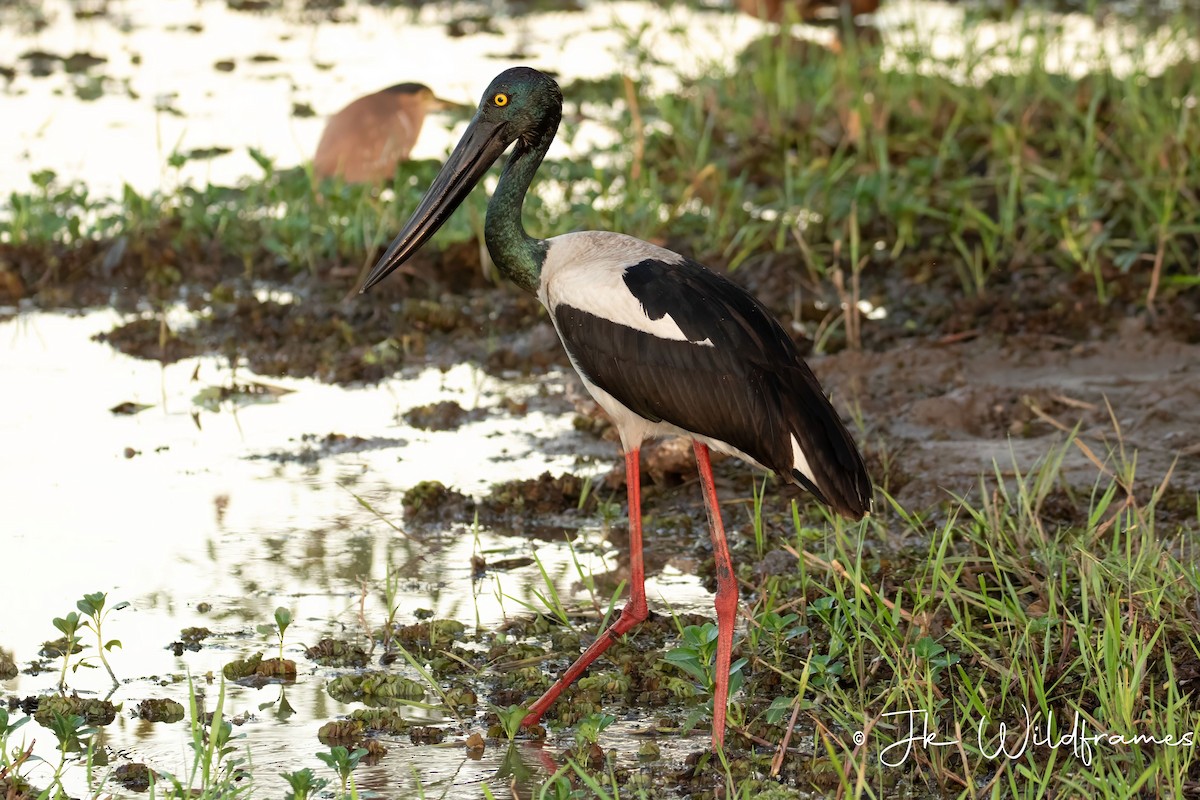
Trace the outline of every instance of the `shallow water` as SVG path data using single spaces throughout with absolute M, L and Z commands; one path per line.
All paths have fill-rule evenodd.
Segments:
M 616 564 L 603 528 L 568 530 L 551 520 L 534 532 L 477 530 L 467 518 L 436 534 L 404 536 L 358 502 L 356 495 L 401 527 L 400 490 L 431 478 L 476 494 L 495 481 L 534 477 L 545 469 L 586 474 L 607 471 L 616 457 L 571 429 L 572 414 L 562 400 L 539 398 L 541 387 L 562 382 L 554 373 L 535 383 L 511 383 L 486 376 L 469 366 L 413 371 L 369 387 L 337 388 L 310 381 L 263 379 L 289 392 L 265 401 L 225 402 L 214 410 L 203 402 L 206 388 L 258 379 L 209 356 L 164 366 L 126 356 L 90 339 L 118 321 L 112 311 L 77 315 L 37 314 L 0 322 L 0 385 L 9 387 L 0 424 L 0 481 L 5 497 L 0 642 L 25 668 L 45 640 L 58 638 L 50 619 L 66 614 L 84 592 L 107 590 L 110 603 L 128 599 L 132 607 L 112 614 L 104 633 L 124 642 L 109 658 L 121 684 L 113 699 L 127 707 L 103 732 L 103 742 L 124 757 L 175 773 L 181 768 L 185 727 L 130 720 L 129 708 L 150 696 L 186 700 L 185 684 L 162 686 L 151 676 L 218 675 L 227 661 L 272 647 L 255 629 L 283 604 L 295 614 L 285 653 L 301 667 L 301 682 L 285 691 L 295 716 L 279 715 L 280 687 L 230 687 L 226 713 L 254 718 L 241 728 L 267 787 L 279 770 L 322 765 L 310 755 L 320 749 L 316 729 L 351 708 L 331 699 L 301 649 L 327 635 L 355 639 L 361 630 L 360 613 L 375 627 L 387 616 L 381 587 L 389 567 L 402 577 L 398 621 L 410 624 L 418 608 L 491 631 L 544 584 L 536 564 L 472 580 L 470 556 L 479 552 L 490 561 L 536 554 L 567 602 L 583 599 L 568 538 L 583 569 L 601 575 Z M 405 742 L 392 745 L 404 755 L 360 772 L 360 786 L 410 780 L 414 764 L 424 786 L 449 778 L 474 785 L 498 768 L 491 757 L 470 762 L 457 747 L 414 747 Z M 450 398 L 487 416 L 446 433 L 417 430 L 400 419 L 408 408 Z M 649 596 L 680 610 L 704 609 L 709 598 L 694 578 L 674 573 L 651 581 Z M 380 440 L 363 450 L 295 460 L 329 432 Z M 56 661 L 43 674 L 0 682 L 0 692 L 21 697 L 51 690 L 57 682 Z M 215 631 L 199 652 L 175 656 L 166 647 L 191 625 Z M 85 695 L 105 696 L 110 684 L 103 670 L 80 670 L 67 683 Z M 530 403 L 528 414 L 516 419 L 500 408 L 504 398 Z M 126 401 L 150 406 L 136 415 L 114 415 L 109 409 Z
M 660 91 L 678 85 L 679 75 L 697 72 L 713 61 L 726 63 L 763 27 L 751 19 L 629 2 L 592 4 L 587 11 L 493 20 L 498 32 L 454 38 L 447 34 L 448 8 L 432 3 L 418 12 L 351 4 L 354 23 L 312 23 L 282 15 L 231 12 L 222 1 L 201 3 L 128 0 L 115 6 L 110 17 L 77 21 L 65 0 L 47 0 L 53 16 L 49 27 L 32 35 L 11 22 L 0 26 L 0 51 L 19 74 L 2 92 L 6 118 L 20 123 L 0 126 L 0 151 L 19 155 L 0 162 L 0 190 L 28 189 L 30 172 L 50 167 L 66 180 L 82 180 L 97 195 L 114 194 L 125 182 L 142 192 L 183 182 L 231 183 L 260 172 L 246 150 L 254 147 L 287 167 L 312 157 L 326 118 L 355 97 L 404 81 L 424 82 L 444 98 L 474 105 L 489 80 L 503 68 L 524 63 L 556 70 L 562 80 L 607 77 L 627 62 L 632 38 L 653 47 L 662 65 L 639 67 L 638 73 Z M 16 55 L 35 49 L 66 55 L 83 51 L 109 59 L 84 74 L 69 75 L 59 67 L 48 77 L 34 77 Z M 436 114 L 427 121 L 412 157 L 438 159 L 447 153 L 466 124 Z M 557 141 L 551 157 L 587 152 L 597 139 L 611 138 L 601 126 L 586 126 L 578 136 Z M 232 150 L 209 160 L 194 159 L 178 169 L 167 166 L 170 154 L 216 147 Z M 76 91 L 102 75 L 105 92 L 94 101 L 79 100 Z M 295 103 L 309 104 L 316 116 L 293 116 Z M 217 61 L 233 62 L 232 72 L 213 68 Z M 688 30 L 687 39 L 671 30 Z
M 242 727 L 263 797 L 281 795 L 277 772 L 308 766 L 322 774 L 316 728 L 352 708 L 331 700 L 300 648 L 330 634 L 356 638 L 363 617 L 378 626 L 386 613 L 380 586 L 390 568 L 403 576 L 399 622 L 412 622 L 419 608 L 492 630 L 544 585 L 535 564 L 472 581 L 470 556 L 481 552 L 491 561 L 536 553 L 562 597 L 584 604 L 568 539 L 586 572 L 613 570 L 617 555 L 601 525 L 573 531 L 552 520 L 530 531 L 475 529 L 468 518 L 417 539 L 399 533 L 355 497 L 401 528 L 400 494 L 421 480 L 434 479 L 477 495 L 495 481 L 534 477 L 545 469 L 597 476 L 616 464 L 616 451 L 574 432 L 558 373 L 528 383 L 497 380 L 470 366 L 409 371 L 371 387 L 333 387 L 309 381 L 257 377 L 212 356 L 165 365 L 130 358 L 90 338 L 123 321 L 114 311 L 79 314 L 26 313 L 0 322 L 0 493 L 4 511 L 0 541 L 0 642 L 24 668 L 80 595 L 100 589 L 133 605 L 113 615 L 105 632 L 125 644 L 110 656 L 126 707 L 100 735 L 113 754 L 177 773 L 187 758 L 185 726 L 143 723 L 128 715 L 134 702 L 151 697 L 185 698 L 188 673 L 205 684 L 210 709 L 217 689 L 203 680 L 234 658 L 271 648 L 255 630 L 281 604 L 295 612 L 286 652 L 303 670 L 298 685 L 284 689 L 230 686 L 226 713 L 249 717 Z M 184 182 L 235 182 L 257 172 L 246 148 L 257 147 L 284 166 L 302 162 L 314 149 L 324 118 L 352 97 L 395 82 L 420 79 L 445 97 L 471 103 L 496 71 L 521 61 L 557 69 L 563 80 L 607 76 L 626 63 L 632 31 L 663 61 L 644 75 L 659 92 L 711 61 L 725 62 L 766 27 L 744 17 L 630 3 L 592 4 L 586 12 L 496 20 L 500 33 L 450 38 L 444 11 L 390 12 L 358 5 L 354 24 L 314 24 L 282 16 L 234 14 L 224 4 L 125 0 L 110 18 L 76 21 L 64 0 L 44 4 L 55 13 L 49 28 L 32 34 L 15 23 L 0 25 L 0 62 L 32 49 L 103 54 L 103 95 L 91 101 L 74 96 L 90 79 L 61 71 L 35 79 L 20 60 L 16 78 L 4 88 L 0 152 L 0 193 L 28 188 L 30 171 L 49 167 L 101 194 L 115 194 L 126 181 L 143 192 Z M 433 796 L 471 796 L 500 769 L 504 748 L 492 747 L 476 762 L 455 746 L 414 746 L 403 740 L 381 764 L 356 771 L 358 785 L 381 796 L 401 796 L 420 783 Z M 879 17 L 886 37 L 901 45 L 919 16 L 935 56 L 953 58 L 965 51 L 963 11 L 948 4 L 895 2 Z M 1050 55 L 1071 70 L 1108 57 L 1111 42 L 1083 17 L 1046 17 L 1067 22 L 1065 42 Z M 707 612 L 712 603 L 695 578 L 675 571 L 652 576 L 647 592 L 654 607 Z M 488 413 L 452 432 L 421 432 L 402 422 L 407 409 L 446 398 Z M 431 117 L 415 156 L 439 158 L 455 140 L 462 124 Z M 212 405 L 212 390 L 253 380 L 287 392 Z M 0 682 L 0 694 L 22 696 L 49 692 L 58 680 L 53 671 Z M 623 720 L 605 732 L 601 742 L 630 759 L 641 722 Z M 189 625 L 216 632 L 200 651 L 176 658 L 167 647 Z M 595 124 L 556 144 L 556 155 L 582 154 L 606 132 Z M 68 679 L 81 693 L 104 696 L 110 683 L 102 670 L 83 670 Z M 973 27 L 980 49 L 1007 37 L 1027 19 Z M 228 146 L 229 154 L 166 167 L 170 153 Z M 327 453 L 319 442 L 332 433 L 368 440 L 369 446 Z M 53 738 L 32 724 L 21 731 L 48 757 Z M 661 741 L 667 757 L 695 747 L 680 736 Z M 1157 41 L 1143 57 L 1179 57 L 1173 43 Z M 530 413 L 515 418 L 504 410 L 506 398 L 530 402 Z M 109 409 L 127 401 L 150 406 L 135 415 L 114 415 Z M 309 103 L 316 117 L 293 117 L 292 103 Z M 982 63 L 966 80 L 1013 65 Z M 522 760 L 538 765 L 537 749 L 521 748 Z M 38 767 L 29 779 L 44 786 L 48 772 Z M 232 73 L 213 69 L 217 60 L 233 61 Z M 83 792 L 78 772 L 68 788 Z

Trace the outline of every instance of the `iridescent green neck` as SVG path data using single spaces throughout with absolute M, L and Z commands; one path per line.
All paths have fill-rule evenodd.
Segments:
M 531 143 L 519 139 L 503 170 L 497 187 L 489 203 L 485 223 L 485 241 L 494 262 L 503 276 L 528 292 L 536 294 L 548 246 L 547 241 L 528 236 L 521 219 L 523 201 L 531 182 L 553 139 L 558 125 L 558 119 L 550 119 L 540 129 Z

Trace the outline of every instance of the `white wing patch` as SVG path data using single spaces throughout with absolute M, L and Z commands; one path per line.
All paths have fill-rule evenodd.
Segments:
M 806 457 L 796 436 L 792 433 L 791 438 L 793 461 L 793 468 L 797 470 L 812 482 L 816 487 L 820 485 L 817 481 L 811 469 Z
M 648 260 L 656 260 L 668 265 L 682 263 L 682 256 L 626 235 L 606 232 L 579 232 L 552 238 L 540 278 L 539 299 L 552 314 L 558 305 L 563 304 L 664 340 L 689 341 L 670 313 L 653 320 L 646 312 L 640 301 L 630 292 L 623 279 L 626 267 Z M 713 347 L 712 340 L 707 339 L 692 344 Z

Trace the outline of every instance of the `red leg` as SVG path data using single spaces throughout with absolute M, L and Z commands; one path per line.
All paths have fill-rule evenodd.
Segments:
M 643 559 L 640 500 L 640 472 L 639 449 L 635 448 L 625 453 L 625 462 L 628 492 L 630 551 L 630 597 L 619 617 L 572 665 L 563 676 L 532 705 L 522 724 L 528 726 L 536 724 L 565 688 L 575 681 L 597 657 L 601 655 L 618 638 L 646 619 L 648 612 L 644 587 L 645 579 Z
M 714 712 L 712 732 L 712 745 L 714 750 L 723 747 L 727 706 L 730 663 L 738 597 L 738 589 L 724 530 L 712 473 L 708 447 L 701 442 L 693 441 L 710 527 L 717 578 L 717 590 L 715 600 L 718 625 L 718 633 L 715 671 Z

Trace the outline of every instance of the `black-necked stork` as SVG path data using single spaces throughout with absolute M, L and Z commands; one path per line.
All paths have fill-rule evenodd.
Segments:
M 575 232 L 544 240 L 528 236 L 521 220 L 522 200 L 562 121 L 562 94 L 549 75 L 519 66 L 502 72 L 489 86 L 470 125 L 414 213 L 362 285 L 364 292 L 408 259 L 439 228 L 502 153 L 516 142 L 488 206 L 485 227 L 486 244 L 501 274 L 542 301 L 582 382 L 617 427 L 623 444 L 628 491 L 631 562 L 630 597 L 620 616 L 531 708 L 523 724 L 534 725 L 564 689 L 616 640 L 647 617 L 642 550 L 639 447 L 649 438 L 679 434 L 693 439 L 716 562 L 718 635 L 712 738 L 714 750 L 723 744 L 732 640 L 738 593 L 715 490 L 709 456 L 710 447 L 771 470 L 802 487 L 843 516 L 858 520 L 871 509 L 872 484 L 854 441 L 782 327 L 754 297 L 731 281 L 680 255 L 623 234 L 608 232 Z

